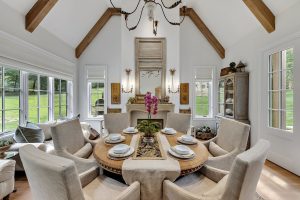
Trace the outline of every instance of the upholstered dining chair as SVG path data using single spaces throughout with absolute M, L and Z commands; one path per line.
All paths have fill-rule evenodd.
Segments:
M 199 172 L 194 174 L 189 175 L 180 179 L 174 183 L 168 180 L 164 180 L 163 186 L 164 200 L 251 200 L 255 199 L 257 185 L 267 154 L 270 145 L 268 141 L 264 140 L 260 140 L 256 145 L 249 150 L 241 154 L 236 157 L 228 175 L 225 175 L 221 180 L 216 183 L 208 177 L 203 176 Z
M 104 126 L 103 133 L 104 135 L 108 135 L 110 133 L 120 133 L 130 125 L 130 118 L 128 113 L 110 113 L 108 114 L 104 114 Z
M 51 128 L 52 136 L 54 147 L 54 154 L 74 161 L 80 176 L 80 179 L 83 186 L 87 184 L 91 181 L 91 178 L 97 174 L 99 170 L 98 164 L 93 157 L 92 153 L 93 149 L 92 144 L 86 141 L 84 136 L 82 130 L 79 119 L 73 119 L 57 124 Z
M 167 119 L 165 127 L 171 128 L 175 129 L 175 130 L 183 133 L 187 133 L 189 131 L 191 124 L 191 114 L 186 114 L 178 113 L 168 112 L 167 115 Z
M 89 200 L 95 199 L 104 200 L 140 200 L 140 184 L 136 181 L 128 187 L 128 186 L 108 177 L 102 176 L 98 176 L 94 177 L 93 181 L 84 187 L 80 184 L 78 173 L 74 161 L 68 159 L 45 153 L 29 145 L 20 148 L 20 154 L 30 186 L 33 197 L 33 199 L 39 200 L 43 199 L 44 200 Z
M 209 173 L 213 174 L 216 171 L 220 172 L 222 170 L 229 171 L 234 160 L 237 155 L 245 151 L 247 147 L 250 130 L 250 126 L 248 124 L 242 123 L 232 119 L 225 118 L 221 118 L 218 131 L 216 137 L 203 143 L 207 147 L 210 154 L 208 160 L 205 165 L 202 169 L 202 173 Z
M 15 170 L 15 166 L 16 162 L 13 160 L 4 160 L 0 159 L 0 199 L 6 199 L 8 200 L 9 198 L 10 193 L 12 193 L 14 189 L 15 179 L 14 180 Z

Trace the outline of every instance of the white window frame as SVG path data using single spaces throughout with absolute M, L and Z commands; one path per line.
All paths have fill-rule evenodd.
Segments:
M 286 39 L 281 40 L 274 45 L 270 45 L 269 47 L 259 50 L 261 51 L 261 66 L 262 64 L 260 75 L 261 73 L 260 80 L 261 78 L 260 86 L 261 84 L 260 93 L 261 95 L 257 98 L 260 103 L 259 107 L 262 113 L 259 117 L 259 125 L 261 130 L 262 130 L 261 134 L 264 135 L 264 134 L 277 137 L 286 140 L 294 140 L 298 128 L 297 123 L 297 110 L 299 110 L 296 100 L 297 93 L 294 93 L 294 124 L 293 133 L 290 131 L 272 127 L 269 126 L 268 112 L 269 110 L 268 100 L 269 79 L 268 81 L 269 63 L 269 56 L 277 52 L 292 48 L 294 49 L 295 55 L 299 55 L 299 47 L 298 49 L 300 39 L 300 35 L 298 36 L 292 36 Z M 299 65 L 300 61 L 300 58 L 296 57 L 295 56 L 294 65 L 295 66 Z M 295 92 L 299 87 L 297 82 L 293 82 L 295 83 L 294 88 Z M 297 67 L 294 67 L 294 74 L 297 74 L 299 71 Z M 270 136 L 265 136 L 268 137 Z
M 192 93 L 192 103 L 193 107 L 192 111 L 193 119 L 196 120 L 214 120 L 215 111 L 216 105 L 215 107 L 216 101 L 215 102 L 216 92 L 216 77 L 215 75 L 216 67 L 210 66 L 206 66 L 200 67 L 202 66 L 196 66 L 198 67 L 194 67 L 193 74 Z M 211 81 L 211 88 L 209 96 L 209 114 L 207 117 L 196 115 L 196 82 L 199 82 L 200 80 L 205 81 Z M 196 79 L 195 77 L 197 69 L 202 69 L 204 68 L 208 68 L 212 70 L 212 78 L 210 79 Z
M 22 108 L 24 108 L 22 98 L 23 94 L 22 96 L 23 91 L 22 86 L 22 79 L 23 81 L 22 71 L 19 69 L 12 67 L 4 65 L 0 65 L 0 66 L 2 69 L 2 94 L 0 98 L 2 98 L 2 108 L 0 108 L 0 113 L 2 116 L 2 125 L 0 128 L 0 132 L 4 132 L 11 131 L 13 130 L 5 130 L 5 114 L 4 114 L 7 109 L 5 109 L 5 89 L 4 85 L 5 79 L 5 69 L 9 69 L 18 70 L 19 72 L 19 80 L 20 88 L 19 86 L 20 91 L 19 98 L 19 109 L 8 109 L 10 110 L 14 110 L 19 111 L 19 124 L 21 124 L 23 116 L 23 112 Z
M 40 107 L 41 109 L 40 102 L 40 94 L 41 92 L 45 92 L 45 90 L 41 90 L 40 87 L 40 77 L 47 77 L 48 81 L 48 86 L 47 90 L 48 96 L 48 121 L 51 121 L 51 116 L 50 111 L 51 113 L 50 104 L 52 98 L 50 90 L 50 86 L 51 82 L 50 81 L 50 77 L 46 75 L 42 74 L 38 74 L 30 72 L 22 72 L 25 74 L 24 78 L 25 76 L 26 89 L 25 87 L 26 95 L 25 101 L 26 105 L 26 120 L 30 121 L 29 116 L 30 118 L 29 111 L 30 107 L 28 99 L 29 97 L 29 75 L 36 75 L 38 79 L 38 89 L 36 90 L 34 90 L 38 92 L 38 107 L 35 109 L 38 109 L 38 122 L 36 123 L 41 123 L 40 118 Z M 41 108 L 46 108 L 44 107 L 43 107 Z M 43 121 L 42 123 L 44 123 Z
M 69 102 L 70 104 L 69 98 L 70 96 L 69 91 L 70 93 L 69 88 L 69 81 L 65 79 L 61 78 L 53 78 L 53 98 L 52 96 L 53 100 L 53 106 L 52 104 L 53 108 L 53 118 L 54 120 L 62 119 L 69 117 L 70 116 L 69 112 L 70 114 Z M 54 104 L 55 96 L 55 79 L 59 80 L 60 82 L 59 99 L 59 117 L 56 119 L 55 118 L 55 113 L 54 115 L 55 109 L 55 102 Z M 61 83 L 62 81 L 66 81 L 66 105 L 60 104 L 62 103 L 61 100 Z M 61 113 L 61 108 L 62 106 L 66 106 L 66 116 L 62 116 Z
M 87 97 L 86 99 L 87 103 L 87 118 L 91 120 L 96 119 L 103 119 L 103 116 L 101 115 L 95 117 L 91 115 L 91 92 L 90 90 L 91 86 L 90 86 L 92 82 L 99 82 L 104 83 L 104 114 L 108 113 L 107 112 L 107 101 L 108 103 L 107 88 L 107 67 L 102 65 L 86 65 L 85 74 L 86 72 L 86 79 Z M 90 68 L 94 68 L 94 67 L 100 70 L 103 70 L 104 72 L 104 77 L 100 78 L 99 76 L 99 78 L 93 77 L 95 78 L 89 78 L 88 75 L 88 69 Z
M 271 62 L 270 58 L 273 54 L 277 53 L 281 53 L 286 50 L 291 49 L 293 49 L 295 56 L 295 47 L 293 46 L 288 45 L 283 47 L 275 49 L 274 50 L 267 53 L 267 80 L 267 127 L 271 129 L 275 129 L 278 130 L 292 134 L 294 132 L 295 122 L 295 111 L 294 107 L 296 102 L 295 99 L 295 91 L 293 88 L 293 103 L 294 101 L 293 110 L 293 128 L 292 130 L 284 129 L 283 126 L 282 115 L 282 111 L 286 111 L 286 108 L 282 110 L 282 100 L 280 97 L 279 104 L 280 108 L 278 110 L 276 109 L 271 109 L 270 100 L 270 92 L 278 92 L 281 97 L 283 91 L 286 91 L 286 89 L 282 89 L 282 79 L 281 75 L 282 71 L 282 65 L 281 65 L 279 70 L 275 72 L 279 72 L 278 80 L 279 78 L 279 84 L 280 89 L 278 90 L 271 90 L 270 81 L 270 74 L 273 74 L 274 72 L 275 71 L 270 72 L 270 68 Z M 270 111 L 273 111 L 271 110 L 276 110 L 280 112 L 279 121 L 279 127 L 275 127 L 271 126 L 270 121 L 272 116 L 270 116 Z M 294 62 L 294 66 L 293 71 L 295 70 L 295 60 Z M 280 62 L 282 62 L 282 57 L 280 57 Z

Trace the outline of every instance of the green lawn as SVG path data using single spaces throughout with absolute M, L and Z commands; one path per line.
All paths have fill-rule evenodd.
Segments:
M 197 96 L 196 99 L 196 110 L 195 108 L 196 112 L 196 115 L 201 116 L 208 116 L 209 114 L 209 101 L 208 96 Z

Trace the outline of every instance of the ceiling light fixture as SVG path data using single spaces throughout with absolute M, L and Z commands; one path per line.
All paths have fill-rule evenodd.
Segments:
M 156 18 L 155 20 L 154 12 L 157 6 L 161 8 L 164 17 L 169 24 L 178 26 L 184 21 L 186 14 L 186 6 L 184 5 L 182 6 L 183 16 L 179 21 L 180 22 L 175 22 L 168 19 L 165 13 L 165 9 L 173 9 L 182 4 L 182 0 L 179 0 L 170 6 L 166 6 L 164 2 L 164 0 L 160 0 L 160 3 L 155 1 L 158 1 L 156 0 L 144 0 L 144 5 L 143 5 L 137 22 L 136 25 L 129 27 L 128 24 L 128 19 L 130 15 L 134 14 L 137 10 L 142 0 L 139 0 L 134 10 L 130 12 L 125 11 L 121 9 L 121 14 L 123 14 L 125 18 L 126 26 L 129 31 L 134 30 L 138 27 L 145 7 L 147 7 L 148 11 L 148 17 L 149 21 L 152 21 L 153 25 L 153 35 L 157 35 L 158 20 Z M 115 8 L 116 8 L 112 1 L 113 0 L 110 0 L 111 5 Z

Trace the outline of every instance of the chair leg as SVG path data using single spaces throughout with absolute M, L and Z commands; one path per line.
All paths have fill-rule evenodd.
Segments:
M 3 200 L 9 200 L 9 196 L 11 195 L 8 195 L 4 197 Z

